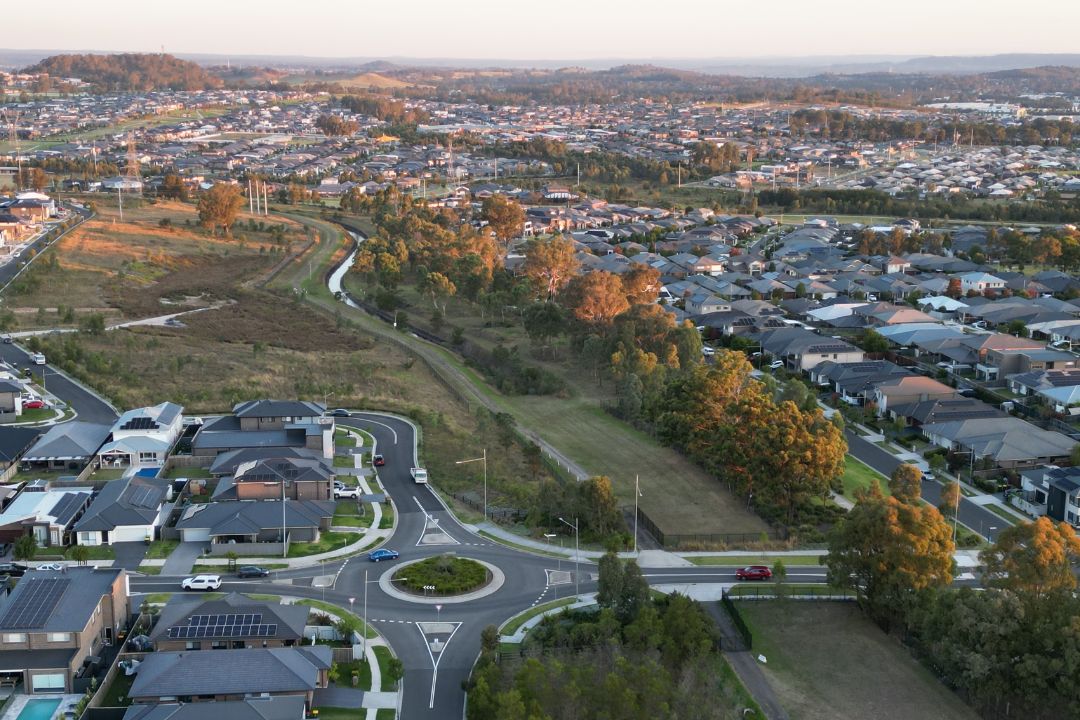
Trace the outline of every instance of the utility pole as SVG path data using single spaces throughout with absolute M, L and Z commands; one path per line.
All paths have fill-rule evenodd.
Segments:
M 575 533 L 575 595 L 580 595 L 579 588 L 579 569 L 580 557 L 579 534 L 579 518 L 575 516 L 575 522 L 572 524 L 560 516 L 559 520 L 568 526 L 573 528 Z
M 118 198 L 119 218 L 122 223 L 123 221 L 122 195 L 122 189 L 118 186 L 117 188 Z
M 281 483 L 282 489 L 282 537 L 281 535 L 283 549 L 282 552 L 282 557 L 287 559 L 288 546 L 286 532 L 287 532 L 286 509 L 285 479 L 283 478 Z
M 363 622 L 364 626 L 363 631 L 363 650 L 366 658 L 367 639 L 368 617 L 367 613 L 368 607 L 368 575 L 369 571 L 365 568 L 364 595 L 364 605 Z
M 634 553 L 636 557 L 638 554 L 638 529 L 639 507 L 639 498 L 641 494 L 639 487 L 639 476 L 635 474 L 635 499 L 634 522 Z
M 466 464 L 479 461 L 483 463 L 483 478 L 484 482 L 483 503 L 483 510 L 485 521 L 488 519 L 488 492 L 487 471 L 486 448 L 485 448 L 481 457 L 464 460 L 456 461 L 455 464 Z
M 252 183 L 250 177 L 247 181 L 247 185 L 249 204 L 249 214 L 253 214 Z

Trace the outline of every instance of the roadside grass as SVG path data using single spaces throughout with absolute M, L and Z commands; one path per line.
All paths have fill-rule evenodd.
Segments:
M 782 583 L 782 592 L 787 596 L 797 595 L 828 599 L 842 599 L 848 597 L 855 597 L 854 591 L 847 589 L 834 588 L 827 585 L 810 583 Z M 729 596 L 742 597 L 769 598 L 775 597 L 780 584 L 773 582 L 752 582 L 754 583 L 737 584 L 731 587 L 728 592 Z
M 534 607 L 512 618 L 503 625 L 500 629 L 500 634 L 506 636 L 511 636 L 523 625 L 532 618 L 545 612 L 570 605 L 578 601 L 578 597 L 570 597 L 541 604 Z
M 397 683 L 389 683 L 387 679 L 389 668 L 389 662 L 393 656 L 389 648 L 381 645 L 373 648 L 380 670 L 381 682 L 381 691 L 390 691 L 397 688 Z
M 357 621 L 360 633 L 364 634 L 369 639 L 376 638 L 378 634 L 373 627 L 365 626 L 362 618 L 358 616 L 346 609 L 323 601 L 311 599 L 302 599 L 294 604 L 306 606 L 315 610 L 331 614 L 337 617 L 351 616 Z
M 148 559 L 166 559 L 179 545 L 179 541 L 171 540 L 158 540 L 152 542 L 149 546 L 145 558 Z
M 397 714 L 396 710 L 387 708 L 382 708 L 377 710 L 376 716 L 376 720 L 395 720 Z
M 138 568 L 138 572 L 148 575 L 161 575 L 164 566 L 159 565 L 150 565 L 143 563 Z
M 296 543 L 291 543 L 288 550 L 288 557 L 292 558 L 318 554 L 338 549 L 363 538 L 361 535 L 353 533 L 342 533 L 330 531 L 321 532 L 318 542 Z
M 832 720 L 836 718 L 874 718 L 878 720 L 974 720 L 978 716 L 895 641 L 863 616 L 853 602 L 752 601 L 740 603 L 739 610 L 754 635 L 754 654 L 764 655 L 768 661 L 760 666 L 790 716 L 809 720 Z
M 88 560 L 115 560 L 115 551 L 111 546 L 105 545 L 100 545 L 96 546 L 74 546 L 67 548 L 64 554 L 65 559 L 69 560 L 73 559 L 72 555 L 75 547 L 84 547 L 88 552 Z
M 343 468 L 352 468 L 355 466 L 353 456 L 343 456 L 335 455 L 333 459 L 333 466 Z
M 702 566 L 742 566 L 758 564 L 767 565 L 771 567 L 778 561 L 782 561 L 786 567 L 811 566 L 820 566 L 819 560 L 825 555 L 807 555 L 767 556 L 746 554 L 746 555 L 712 556 L 694 556 L 686 558 L 695 565 Z
M 479 530 L 477 534 L 490 540 L 495 543 L 513 548 L 522 551 L 534 554 L 556 558 L 560 558 L 564 559 L 568 556 L 552 551 L 550 552 L 511 542 L 487 532 L 483 530 Z
M 877 483 L 885 495 L 889 494 L 887 478 L 849 454 L 845 459 L 845 469 L 841 479 L 843 486 L 843 496 L 853 502 L 856 501 L 858 493 L 869 489 L 873 483 Z
M 389 503 L 384 503 L 382 506 L 382 513 L 379 525 L 379 529 L 390 529 L 394 527 L 395 515 L 393 505 Z
M 335 445 L 342 447 L 356 447 L 356 439 L 347 432 L 339 428 L 335 433 Z
M 28 409 L 23 409 L 22 413 L 17 419 L 16 423 L 34 423 L 52 420 L 56 415 L 56 411 L 52 408 L 32 408 Z
M 192 569 L 192 573 L 212 573 L 224 575 L 228 575 L 235 572 L 229 570 L 227 565 L 199 564 L 195 564 Z M 245 558 L 239 558 L 236 563 L 237 568 L 247 565 L 255 565 L 272 571 L 276 570 L 287 569 L 290 565 L 282 563 L 245 562 Z
M 1000 517 L 1010 525 L 1014 525 L 1022 521 L 1012 513 L 994 503 L 988 503 L 982 506 Z

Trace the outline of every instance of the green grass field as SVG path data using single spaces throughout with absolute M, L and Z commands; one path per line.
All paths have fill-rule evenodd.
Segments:
M 688 558 L 693 564 L 701 566 L 733 566 L 737 567 L 758 564 L 764 564 L 772 567 L 778 560 L 782 560 L 785 566 L 789 567 L 806 566 L 816 566 L 820 565 L 819 559 L 824 555 L 767 556 L 746 554 L 734 556 L 696 556 Z
M 875 482 L 881 487 L 883 494 L 889 495 L 887 478 L 852 456 L 848 455 L 845 460 L 845 470 L 842 476 L 843 490 L 843 496 L 854 502 L 859 491 L 866 490 Z
M 862 615 L 853 602 L 789 601 L 741 601 L 738 608 L 752 630 L 754 641 L 753 653 L 764 655 L 767 661 L 761 667 L 791 717 L 803 720 L 833 720 L 837 718 L 873 718 L 877 720 L 976 720 L 977 715 L 942 684 L 894 639 L 884 633 Z
M 571 597 L 540 604 L 516 616 L 509 621 L 500 629 L 500 633 L 507 636 L 512 635 L 523 625 L 530 619 L 547 611 L 570 605 L 577 602 L 577 597 Z

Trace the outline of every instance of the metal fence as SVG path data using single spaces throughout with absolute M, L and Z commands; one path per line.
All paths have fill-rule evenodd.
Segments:
M 752 633 L 734 602 L 730 598 L 727 591 L 724 591 L 720 602 L 731 619 L 744 645 L 744 649 L 749 650 L 753 648 L 753 638 Z

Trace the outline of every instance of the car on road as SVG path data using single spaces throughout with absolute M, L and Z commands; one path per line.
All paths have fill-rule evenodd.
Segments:
M 30 400 L 23 403 L 23 409 L 42 409 L 46 407 L 45 402 L 39 399 Z
M 191 590 L 202 590 L 207 591 L 216 590 L 221 587 L 222 581 L 220 575 L 197 575 L 192 577 L 186 578 L 181 582 L 182 589 L 186 591 Z
M 345 487 L 339 488 L 335 487 L 334 494 L 335 499 L 346 498 L 359 498 L 360 494 L 360 488 L 355 486 L 351 487 Z
M 754 565 L 737 569 L 735 574 L 737 580 L 769 580 L 772 576 L 772 571 L 767 566 L 759 565 Z
M 775 370 L 784 367 L 784 361 L 780 360 L 775 360 L 769 363 L 769 367 Z
M 707 345 L 702 345 L 702 353 L 704 357 L 711 357 L 715 355 L 715 349 Z
M 376 467 L 381 467 L 385 465 L 385 460 L 382 454 L 375 454 L 372 459 L 372 465 Z
M 384 560 L 391 560 L 398 559 L 400 556 L 399 552 L 389 549 L 384 548 L 373 551 L 368 554 L 368 559 L 373 562 L 380 562 Z
M 342 408 L 337 408 L 327 412 L 327 415 L 333 417 L 351 417 L 351 414 L 349 410 Z
M 31 360 L 33 364 L 38 365 L 46 365 L 46 356 L 42 353 L 38 352 L 31 355 Z
M 61 571 L 65 568 L 62 564 L 56 563 L 44 563 L 33 568 L 36 570 L 47 571 Z
M 17 563 L 2 563 L 0 566 L 0 574 L 8 575 L 14 577 L 22 577 L 29 568 L 25 565 Z
M 237 569 L 236 574 L 239 578 L 255 578 L 268 577 L 270 574 L 270 570 L 259 566 L 251 565 L 246 566 L 242 566 Z
M 13 337 L 7 333 L 2 334 L 4 335 L 0 335 L 0 338 L 4 344 L 13 344 Z
M 427 484 L 428 480 L 428 474 L 426 469 L 414 467 L 410 469 L 410 473 L 415 483 L 420 484 Z

